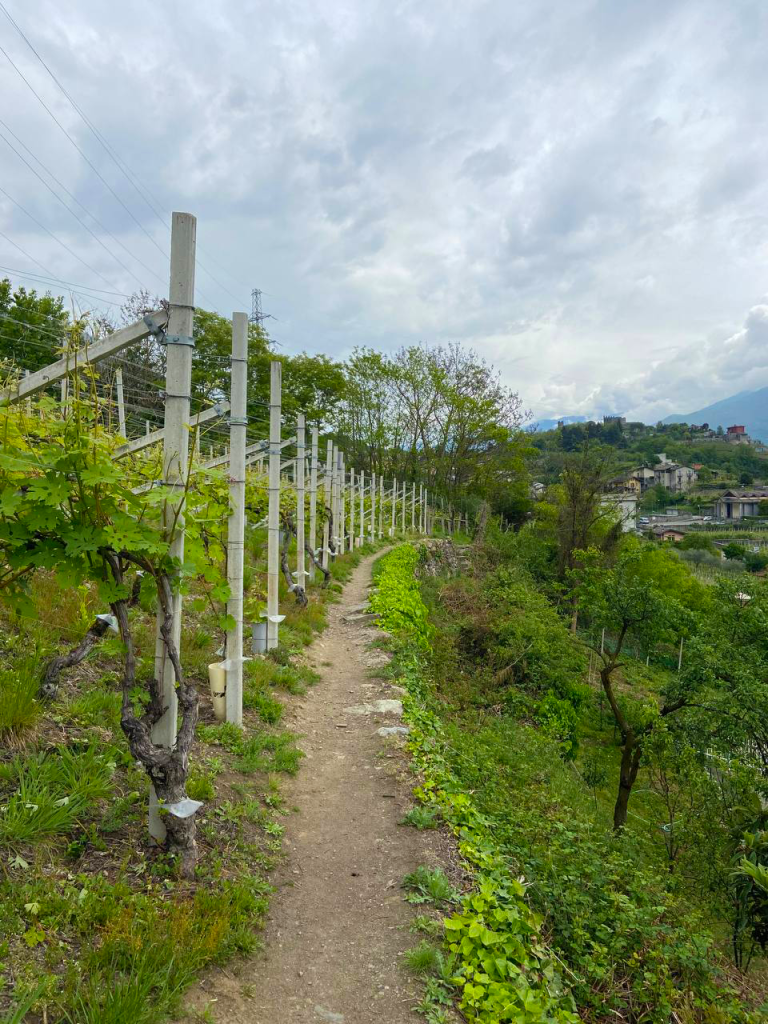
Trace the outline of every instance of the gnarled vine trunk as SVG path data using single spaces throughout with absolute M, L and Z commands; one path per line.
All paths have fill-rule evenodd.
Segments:
M 144 683 L 150 700 L 143 715 L 136 716 L 131 698 L 136 682 L 136 656 L 128 615 L 128 602 L 124 599 L 115 601 L 112 606 L 125 648 L 122 688 L 121 726 L 127 738 L 132 755 L 143 765 L 152 783 L 161 806 L 167 808 L 164 818 L 167 851 L 178 857 L 178 869 L 180 877 L 193 878 L 197 855 L 195 814 L 184 814 L 184 808 L 175 808 L 186 799 L 186 784 L 189 766 L 189 752 L 194 736 L 198 712 L 198 698 L 196 690 L 186 682 L 172 632 L 172 597 L 170 579 L 163 573 L 157 574 L 150 565 L 141 566 L 155 577 L 161 614 L 160 634 L 175 677 L 180 724 L 174 745 L 170 748 L 155 744 L 150 733 L 166 711 L 158 682 L 152 675 Z M 123 584 L 121 561 L 114 552 L 106 552 L 105 557 L 116 583 Z
M 299 606 L 304 607 L 308 604 L 305 588 L 299 583 L 295 582 L 291 573 L 288 558 L 288 550 L 291 537 L 296 535 L 296 528 L 291 517 L 286 513 L 283 518 L 284 522 L 284 530 L 281 548 L 281 569 L 289 591 L 293 593 Z
M 59 678 L 61 671 L 67 668 L 74 667 L 82 662 L 92 649 L 105 634 L 109 628 L 109 621 L 97 617 L 89 628 L 80 644 L 64 655 L 58 656 L 49 661 L 45 668 L 40 688 L 40 698 L 47 700 L 52 700 L 58 695 Z

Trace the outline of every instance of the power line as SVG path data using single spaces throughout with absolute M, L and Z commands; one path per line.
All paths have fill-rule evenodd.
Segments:
M 44 283 L 54 283 L 70 286 L 75 289 L 81 289 L 89 291 L 114 295 L 126 298 L 131 298 L 130 294 L 110 289 L 101 289 L 86 285 L 81 285 L 58 278 L 51 273 L 46 277 L 6 266 L 0 265 L 0 270 L 26 277 L 33 279 L 39 278 Z
M 149 190 L 110 144 L 102 133 L 91 121 L 62 84 L 23 31 L 10 14 L 5 6 L 0 0 L 0 10 L 22 38 L 58 88 L 88 128 L 118 169 L 152 212 L 165 227 L 170 228 L 170 223 L 158 210 L 150 198 L 159 203 Z M 239 303 L 240 299 L 223 284 L 198 260 L 198 265 L 211 279 L 215 283 Z M 206 256 L 213 260 L 213 256 L 206 252 Z M 154 240 L 145 232 L 150 239 L 159 248 Z M 124 205 L 114 192 L 112 194 Z
M 108 284 L 112 283 L 97 270 L 92 267 L 64 242 L 41 222 L 14 198 L 0 185 L 0 192 L 11 202 L 16 206 L 39 227 L 43 230 L 69 253 L 89 270 Z
M 0 46 L 0 51 L 5 57 L 22 80 L 27 86 L 72 145 L 115 199 L 149 240 L 168 261 L 170 257 L 163 250 L 107 181 L 52 111 L 2 46 Z M 3 12 L 7 14 L 3 7 Z
M 43 169 L 74 203 L 82 209 L 100 228 L 107 235 L 141 266 L 151 274 L 163 280 L 161 276 L 138 257 L 118 238 L 88 209 L 77 198 L 14 132 L 6 122 L 0 119 L 0 124 L 32 158 Z M 129 270 L 134 279 L 138 281 L 137 277 Z M 25 159 L 19 154 L 21 160 Z
M 39 173 L 13 145 L 0 130 L 0 137 L 5 143 L 33 173 L 70 215 L 74 217 L 103 249 L 138 283 L 140 288 L 144 288 L 142 282 L 105 244 L 85 222 L 81 216 L 71 209 Z

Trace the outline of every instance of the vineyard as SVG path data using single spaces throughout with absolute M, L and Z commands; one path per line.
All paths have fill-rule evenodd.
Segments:
M 271 362 L 267 437 L 254 437 L 247 413 L 248 318 L 233 314 L 229 392 L 192 414 L 195 218 L 174 214 L 169 302 L 124 328 L 95 339 L 75 324 L 57 361 L 6 379 L 1 410 L 0 531 L 4 694 L 0 714 L 0 849 L 3 877 L 0 887 L 0 1000 L 9 1021 L 21 1021 L 32 1007 L 48 1021 L 152 1021 L 161 1019 L 203 964 L 248 948 L 266 905 L 266 874 L 280 840 L 278 773 L 295 772 L 301 753 L 279 723 L 283 705 L 272 696 L 274 686 L 298 692 L 313 681 L 299 654 L 324 622 L 325 608 L 361 554 L 397 537 L 461 529 L 461 517 L 434 505 L 424 484 L 347 467 L 343 451 L 300 411 L 286 424 L 282 409 L 281 362 Z M 163 349 L 166 374 L 162 425 L 128 438 L 120 355 L 143 343 Z

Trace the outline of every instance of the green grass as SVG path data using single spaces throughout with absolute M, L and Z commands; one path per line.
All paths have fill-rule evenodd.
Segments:
M 438 948 L 426 940 L 422 940 L 418 945 L 406 951 L 403 955 L 404 962 L 408 969 L 418 976 L 423 977 L 437 974 L 441 970 L 443 959 L 441 952 Z
M 43 710 L 38 695 L 40 685 L 41 667 L 38 659 L 34 658 L 18 659 L 13 666 L 0 670 L 0 738 L 11 735 L 20 736 L 33 729 L 39 720 Z
M 16 847 L 53 836 L 68 834 L 84 818 L 95 803 L 111 794 L 115 751 L 107 746 L 103 750 L 92 744 L 81 751 L 64 748 L 24 759 L 16 757 L 5 771 L 12 785 L 4 800 L 4 809 L 0 815 L 0 846 Z

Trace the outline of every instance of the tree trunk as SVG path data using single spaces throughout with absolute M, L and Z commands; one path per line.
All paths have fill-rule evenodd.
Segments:
M 626 824 L 630 795 L 638 774 L 641 754 L 641 743 L 634 731 L 630 729 L 626 735 L 621 758 L 619 789 L 615 806 L 613 824 L 614 831 L 621 831 Z

